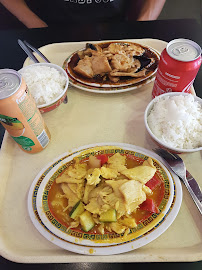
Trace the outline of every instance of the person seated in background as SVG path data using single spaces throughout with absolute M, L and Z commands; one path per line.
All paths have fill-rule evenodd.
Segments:
M 131 21 L 137 20 L 139 21 L 156 20 L 158 17 L 166 1 L 167 0 L 44 0 L 40 1 L 32 0 L 0 0 L 0 3 L 12 14 L 28 28 L 40 28 L 50 26 L 56 26 L 62 24 L 71 23 L 94 22 L 113 22 L 126 20 Z

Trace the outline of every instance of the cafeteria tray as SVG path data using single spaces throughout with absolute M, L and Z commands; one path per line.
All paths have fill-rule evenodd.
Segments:
M 142 87 L 128 92 L 116 94 L 98 94 L 80 90 L 70 86 L 68 90 L 68 104 L 63 104 L 53 111 L 43 114 L 52 136 L 51 142 L 45 150 L 36 154 L 28 154 L 20 150 L 16 143 L 11 139 L 7 132 L 5 132 L 0 154 L 0 255 L 12 261 L 23 263 L 63 263 L 96 262 L 143 262 L 196 261 L 202 260 L 202 218 L 183 185 L 183 199 L 181 208 L 175 220 L 166 232 L 150 243 L 136 250 L 122 254 L 106 256 L 90 256 L 73 253 L 54 245 L 43 237 L 36 229 L 30 219 L 27 208 L 27 198 L 30 185 L 40 170 L 57 157 L 63 153 L 84 145 L 101 142 L 110 142 L 127 143 L 143 147 L 149 150 L 156 146 L 146 132 L 143 119 L 145 109 L 151 98 L 153 82 Z M 72 52 L 85 46 L 85 41 L 75 43 L 59 43 L 46 45 L 40 49 L 51 62 L 62 66 L 64 61 Z M 202 155 L 200 151 L 181 155 L 189 171 L 197 180 L 202 187 L 202 174 L 201 167 Z M 129 40 L 152 47 L 160 52 L 164 49 L 167 43 L 163 41 L 152 39 L 141 39 L 137 40 Z M 30 60 L 26 59 L 24 65 L 31 64 Z

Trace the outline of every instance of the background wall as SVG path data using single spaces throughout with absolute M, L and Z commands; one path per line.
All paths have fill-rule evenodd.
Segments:
M 163 19 L 178 19 L 189 18 L 193 18 L 197 20 L 199 24 L 202 24 L 202 0 L 166 0 L 166 2 L 162 11 L 158 19 L 158 20 Z

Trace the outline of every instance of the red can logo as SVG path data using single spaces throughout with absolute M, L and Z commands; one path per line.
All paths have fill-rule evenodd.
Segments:
M 200 46 L 196 43 L 190 40 L 184 39 L 177 39 L 168 43 L 167 47 L 162 52 L 156 76 L 152 93 L 152 98 L 165 93 L 172 92 L 180 92 L 191 93 L 191 87 L 197 74 L 202 62 L 201 54 L 201 50 Z

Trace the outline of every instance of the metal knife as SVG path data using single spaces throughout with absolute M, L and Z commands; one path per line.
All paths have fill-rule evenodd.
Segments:
M 186 175 L 187 181 L 189 185 L 195 194 L 195 195 L 200 202 L 202 203 L 202 193 L 200 188 L 197 182 L 190 173 L 186 170 Z

